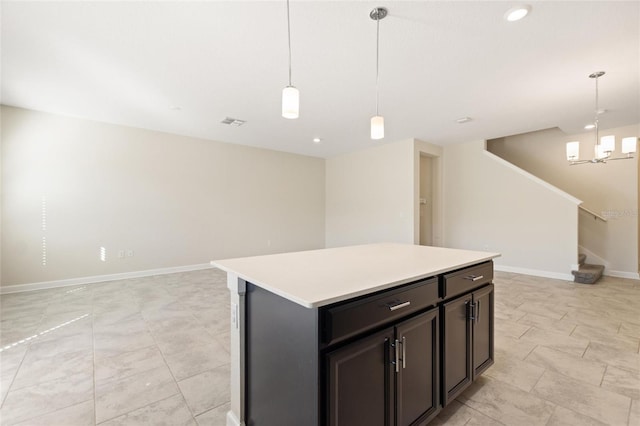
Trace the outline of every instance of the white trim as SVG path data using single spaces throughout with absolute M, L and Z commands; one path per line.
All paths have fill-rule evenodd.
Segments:
M 173 267 L 162 268 L 147 270 L 83 277 L 33 283 L 4 286 L 0 287 L 0 294 L 5 294 L 54 288 L 85 284 L 90 284 L 117 280 L 150 276 L 207 269 L 214 268 L 210 263 L 199 264 Z
M 602 275 L 613 277 L 626 278 L 631 279 L 640 280 L 640 274 L 636 272 L 621 271 L 611 270 L 607 270 L 606 267 Z
M 576 204 L 579 205 L 583 203 L 583 201 L 554 186 L 538 177 L 524 170 L 510 162 L 492 153 L 486 149 L 486 140 L 484 153 L 489 157 L 498 162 L 517 173 L 559 195 L 563 198 Z
M 583 246 L 578 245 L 578 251 L 581 253 L 586 255 L 585 263 L 590 264 L 602 264 L 605 268 L 605 275 L 607 275 L 606 271 L 610 268 L 610 262 Z
M 557 272 L 538 270 L 518 267 L 514 267 L 502 265 L 494 264 L 494 269 L 497 271 L 517 273 L 527 275 L 537 276 L 547 278 L 558 279 L 568 281 L 573 281 L 573 276 L 570 274 L 566 274 Z
M 639 280 L 640 278 L 640 274 L 637 272 L 625 271 L 613 270 L 609 269 L 610 267 L 610 262 L 594 253 L 588 249 L 583 246 L 578 246 L 580 252 L 584 253 L 587 257 L 585 263 L 590 263 L 601 264 L 605 267 L 603 275 L 613 277 L 625 278 Z
M 244 423 L 241 424 L 240 422 L 235 415 L 236 414 L 232 411 L 228 411 L 226 417 L 226 425 L 229 426 L 244 426 Z

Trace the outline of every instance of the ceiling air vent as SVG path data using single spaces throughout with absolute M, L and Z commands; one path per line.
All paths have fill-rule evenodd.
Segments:
M 244 124 L 245 124 L 246 121 L 245 120 L 235 119 L 237 118 L 226 117 L 225 119 L 221 121 L 221 123 L 234 126 L 240 126 Z

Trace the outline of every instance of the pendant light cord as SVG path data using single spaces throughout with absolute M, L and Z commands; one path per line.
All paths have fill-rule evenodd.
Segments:
M 287 0 L 287 19 L 288 39 L 288 43 L 289 65 L 289 70 L 288 68 L 289 76 L 289 86 L 292 86 L 291 79 L 292 72 L 291 68 L 291 55 L 292 57 L 291 48 L 291 37 L 290 22 L 289 1 L 290 0 Z
M 378 15 L 378 19 L 376 19 L 377 26 L 376 39 L 376 116 L 378 116 L 379 115 L 378 110 L 378 102 L 379 104 L 378 97 L 379 97 L 378 93 L 379 89 L 378 90 L 379 82 L 379 30 L 380 18 Z

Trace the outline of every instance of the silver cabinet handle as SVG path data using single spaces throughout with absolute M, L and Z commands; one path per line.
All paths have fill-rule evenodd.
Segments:
M 402 338 L 402 363 L 403 369 L 406 368 L 406 338 L 404 335 Z
M 480 318 L 480 302 L 478 299 L 475 304 L 475 321 L 477 324 Z
M 391 311 L 395 311 L 396 310 L 410 305 L 410 301 L 406 301 L 406 302 L 401 303 L 391 306 L 389 306 L 389 310 Z
M 480 280 L 484 278 L 484 276 L 482 275 L 477 276 L 475 275 L 470 275 L 463 278 L 466 280 L 470 280 L 474 282 Z
M 397 339 L 395 339 L 395 372 L 398 373 L 399 371 L 399 340 Z

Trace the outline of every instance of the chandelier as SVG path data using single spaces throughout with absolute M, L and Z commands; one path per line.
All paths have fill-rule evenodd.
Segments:
M 621 153 L 625 156 L 615 157 L 611 157 L 615 150 L 615 135 L 610 135 L 599 138 L 599 121 L 598 117 L 603 111 L 599 110 L 598 87 L 598 78 L 604 75 L 605 71 L 598 71 L 589 75 L 589 78 L 595 79 L 595 119 L 593 125 L 595 133 L 595 154 L 593 159 L 587 160 L 579 160 L 579 141 L 574 141 L 566 143 L 566 155 L 570 165 L 574 165 L 591 163 L 592 164 L 605 163 L 610 160 L 634 159 L 632 154 L 636 152 L 637 137 L 626 137 L 622 139 Z

